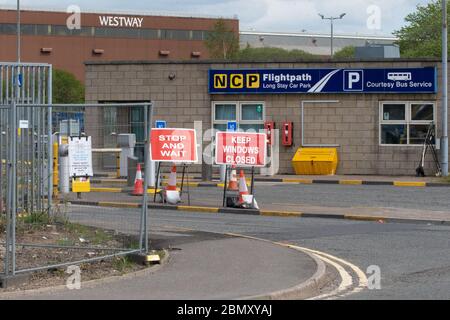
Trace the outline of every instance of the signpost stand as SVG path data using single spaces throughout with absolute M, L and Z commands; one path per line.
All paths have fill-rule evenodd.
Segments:
M 183 164 L 182 179 L 180 190 L 180 196 L 181 198 L 183 194 L 184 182 L 185 177 L 186 175 L 187 185 L 186 183 L 187 188 L 188 204 L 190 207 L 190 192 L 188 168 L 188 166 L 187 164 Z
M 151 160 L 158 162 L 156 179 L 154 197 L 154 202 L 156 202 L 161 168 L 161 163 L 178 163 L 182 165 L 182 179 L 180 191 L 180 199 L 183 193 L 185 178 L 187 179 L 187 186 L 188 202 L 190 206 L 190 195 L 188 169 L 188 163 L 197 163 L 197 153 L 196 134 L 194 129 L 155 128 L 151 132 Z
M 250 188 L 252 196 L 252 208 L 255 208 L 254 185 L 254 179 L 255 167 L 264 167 L 266 163 L 267 143 L 267 135 L 263 133 L 222 132 L 218 132 L 216 135 L 215 162 L 220 165 L 225 165 L 225 173 L 223 199 L 223 206 L 226 207 L 236 204 L 233 200 L 229 203 L 227 199 L 236 197 L 236 192 L 228 192 L 228 177 L 230 170 L 230 166 L 234 165 L 238 167 L 251 168 L 251 186 Z

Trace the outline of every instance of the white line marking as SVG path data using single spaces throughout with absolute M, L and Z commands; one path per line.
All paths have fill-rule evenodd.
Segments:
M 326 262 L 331 259 L 349 267 L 353 270 L 358 277 L 358 285 L 352 290 L 343 294 L 339 294 L 342 284 L 342 282 L 337 291 L 337 294 L 333 292 L 315 298 L 313 299 L 325 298 L 333 296 L 343 297 L 348 295 L 357 293 L 361 291 L 367 287 L 368 281 L 366 276 L 364 272 L 360 268 L 353 264 L 349 262 L 329 254 L 319 251 L 297 246 L 292 245 L 283 243 L 287 246 L 295 249 L 302 250 L 309 252 L 316 255 L 320 258 Z M 343 276 L 340 270 L 343 266 L 336 267 L 334 263 L 331 263 L 339 272 L 343 281 L 341 282 L 348 281 Z M 348 275 L 348 272 L 344 272 Z

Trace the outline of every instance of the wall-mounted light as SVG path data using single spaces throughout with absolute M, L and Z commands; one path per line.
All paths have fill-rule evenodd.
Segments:
M 103 54 L 105 50 L 103 49 L 93 49 L 93 54 L 98 55 L 99 55 Z
M 51 53 L 53 49 L 48 47 L 46 48 L 41 48 L 41 53 L 48 54 L 50 54 Z
M 170 81 L 171 80 L 174 80 L 176 78 L 176 74 L 174 73 L 170 73 L 168 77 Z
M 160 50 L 159 53 L 160 56 L 168 56 L 170 55 L 170 51 L 168 50 Z
M 191 56 L 197 58 L 201 56 L 201 52 L 199 51 L 193 51 L 191 54 Z

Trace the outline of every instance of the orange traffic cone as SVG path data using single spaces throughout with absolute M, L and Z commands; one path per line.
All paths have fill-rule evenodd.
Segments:
M 180 202 L 181 200 L 179 191 L 177 189 L 177 181 L 176 166 L 174 165 L 171 170 L 168 183 L 164 191 L 164 202 L 174 205 Z
M 249 194 L 244 173 L 244 171 L 242 170 L 240 171 L 239 190 L 239 203 L 242 204 L 245 202 L 243 198 L 244 195 L 249 195 Z
M 233 191 L 238 191 L 239 189 L 237 179 L 236 166 L 234 165 L 233 164 L 230 176 L 230 181 L 228 186 L 228 190 Z
M 139 196 L 143 195 L 144 192 L 142 175 L 141 166 L 138 162 L 137 167 L 137 169 L 135 181 L 134 186 L 134 190 L 132 193 L 132 195 Z
M 177 189 L 177 179 L 176 166 L 174 165 L 171 170 L 171 172 L 169 178 L 168 185 L 166 188 L 166 190 L 172 191 L 176 191 Z

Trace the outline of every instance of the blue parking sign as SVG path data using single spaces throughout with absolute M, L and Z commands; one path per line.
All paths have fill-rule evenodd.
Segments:
M 237 122 L 235 121 L 233 122 L 228 122 L 227 125 L 227 131 L 229 131 L 233 132 L 237 131 Z
M 364 71 L 362 70 L 344 70 L 343 75 L 344 73 L 344 86 L 343 90 L 346 91 L 361 91 L 361 93 L 364 89 Z
M 159 129 L 163 129 L 166 128 L 166 121 L 161 120 L 157 120 L 155 123 L 155 127 Z

